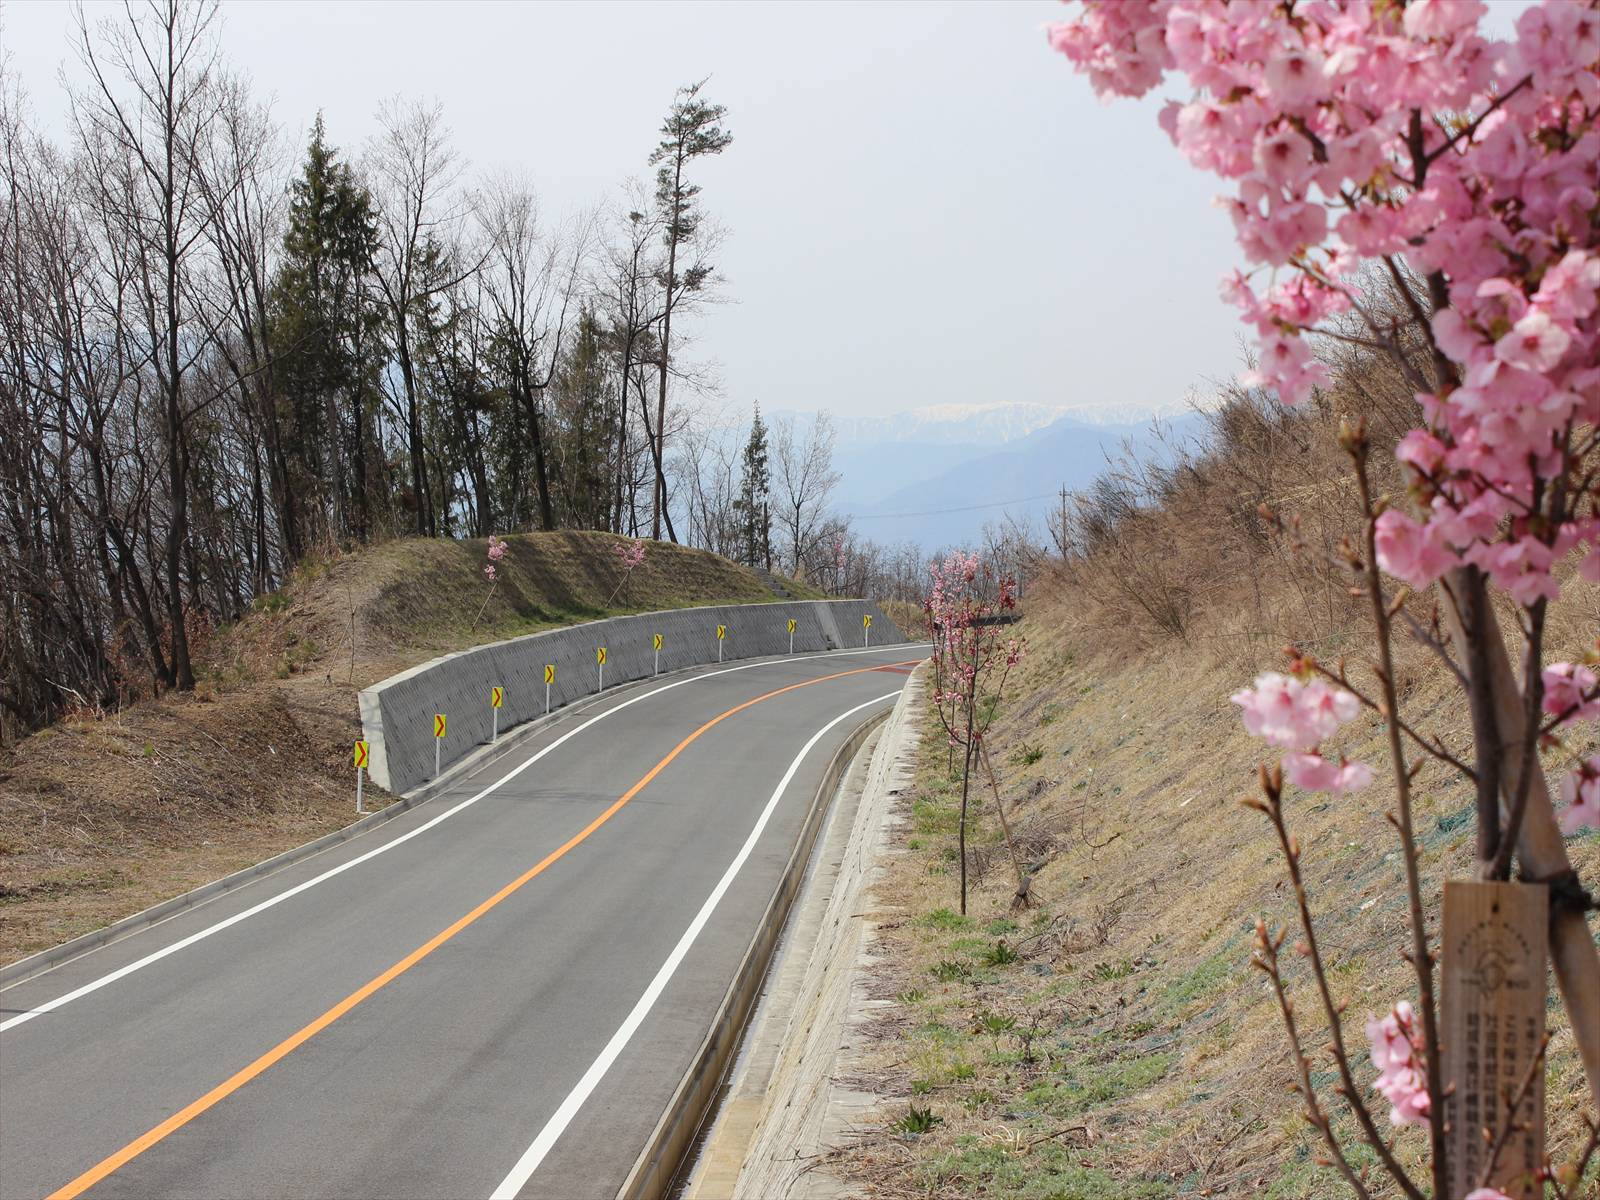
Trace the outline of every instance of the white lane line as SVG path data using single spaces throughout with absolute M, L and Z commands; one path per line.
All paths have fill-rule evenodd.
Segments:
M 747 840 L 621 1026 L 491 1196 L 491 1200 L 513 1200 L 529 1180 L 648 1015 L 756 845 L 784 793 L 805 758 L 823 736 L 854 714 L 897 698 L 898 689 L 843 712 L 817 731 L 793 759 L 759 816 Z
M 920 643 L 906 643 L 867 651 L 829 652 L 739 665 L 671 682 L 628 699 L 584 721 L 525 760 L 489 786 L 414 829 L 359 856 L 88 983 L 0 1022 L 0 1034 L 58 1009 L 248 919 L 399 846 L 432 829 L 486 797 L 568 741 L 621 710 L 678 687 L 730 673 L 783 663 L 899 652 Z M 11 987 L 40 978 L 36 975 Z

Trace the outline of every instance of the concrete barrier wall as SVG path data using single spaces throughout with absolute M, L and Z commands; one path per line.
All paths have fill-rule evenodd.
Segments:
M 545 713 L 544 667 L 552 663 L 557 671 L 549 693 L 551 710 L 595 694 L 599 680 L 596 648 L 606 646 L 605 688 L 651 676 L 654 668 L 653 634 L 662 633 L 661 673 L 718 661 L 717 625 L 728 627 L 721 653 L 724 661 L 788 653 L 787 620 L 795 619 L 794 653 L 815 652 L 863 645 L 863 615 L 872 615 L 871 645 L 898 644 L 907 639 L 872 601 L 839 600 L 697 607 L 626 616 L 550 630 L 443 656 L 383 681 L 359 693 L 364 738 L 371 744 L 369 778 L 392 792 L 403 793 L 428 780 L 434 773 L 433 715 L 440 712 L 449 718 L 440 760 L 443 769 L 491 739 L 490 687 L 505 689 L 498 727 L 502 733 Z

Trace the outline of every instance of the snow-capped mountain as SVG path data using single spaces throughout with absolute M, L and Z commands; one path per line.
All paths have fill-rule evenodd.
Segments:
M 997 402 L 974 404 L 944 404 L 927 406 L 885 416 L 855 417 L 840 413 L 832 414 L 840 445 L 887 443 L 953 444 L 997 446 L 1030 435 L 1070 414 L 1067 409 L 1032 403 Z

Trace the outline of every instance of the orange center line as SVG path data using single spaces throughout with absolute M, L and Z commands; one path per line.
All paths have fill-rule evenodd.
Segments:
M 779 688 L 746 701 L 715 716 L 690 733 L 642 777 L 589 824 L 525 872 L 410 953 L 241 1070 L 50 1195 L 46 1200 L 72 1200 L 260 1075 L 465 929 L 591 836 L 651 782 L 690 745 L 720 722 L 761 702 L 804 687 L 849 676 L 876 671 L 878 666 L 839 672 Z M 909 666 L 920 660 L 910 660 L 894 666 Z

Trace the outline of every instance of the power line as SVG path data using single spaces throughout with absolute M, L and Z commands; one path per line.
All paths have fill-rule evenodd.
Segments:
M 1026 503 L 1037 500 L 1054 498 L 1058 494 L 1053 492 L 1023 498 L 991 502 L 969 506 L 914 512 L 883 514 L 852 514 L 852 520 L 892 519 L 951 514 Z

